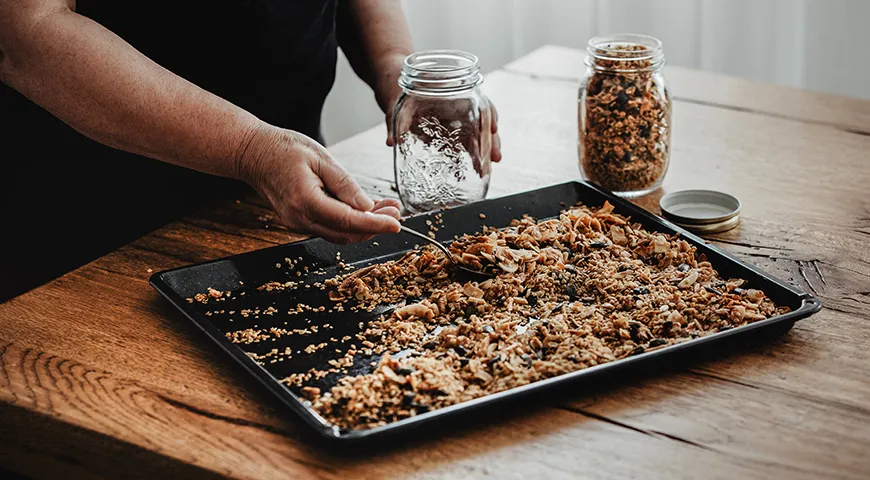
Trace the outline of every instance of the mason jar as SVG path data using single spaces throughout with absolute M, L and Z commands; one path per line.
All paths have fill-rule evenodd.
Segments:
M 489 186 L 491 167 L 490 155 L 492 140 L 489 101 L 479 88 L 483 80 L 477 56 L 469 53 L 452 50 L 434 50 L 414 53 L 405 58 L 399 81 L 403 91 L 394 109 L 392 121 L 395 180 L 401 201 L 409 213 L 417 213 L 464 204 L 484 199 Z
M 623 197 L 633 197 L 647 194 L 659 188 L 668 170 L 671 132 L 671 102 L 669 90 L 662 72 L 665 60 L 661 42 L 653 37 L 635 34 L 617 34 L 593 38 L 588 42 L 587 71 L 580 85 L 578 98 L 579 138 L 578 146 L 581 172 L 584 178 L 600 185 Z

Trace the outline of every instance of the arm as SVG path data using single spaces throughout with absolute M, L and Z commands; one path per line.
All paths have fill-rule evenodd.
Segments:
M 15 2 L 0 2 L 0 80 L 14 88 L 83 134 L 106 145 L 208 173 L 247 181 L 270 201 L 291 230 L 316 234 L 338 241 L 355 241 L 374 233 L 399 230 L 397 221 L 384 215 L 364 215 L 376 206 L 353 180 L 323 148 L 304 135 L 268 125 L 247 112 L 160 67 L 102 26 L 74 12 L 74 0 L 23 0 Z M 339 200 L 331 199 L 324 190 L 331 191 Z M 380 213 L 393 214 L 392 205 Z
M 404 58 L 413 52 L 413 42 L 400 0 L 340 0 L 337 21 L 337 34 L 340 45 L 357 75 L 372 88 L 379 106 L 385 112 L 391 112 L 393 103 L 400 93 L 397 81 L 402 68 Z

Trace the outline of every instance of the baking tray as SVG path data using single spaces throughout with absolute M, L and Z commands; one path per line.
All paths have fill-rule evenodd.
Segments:
M 329 359 L 342 357 L 346 348 L 369 321 L 381 314 L 387 307 L 370 312 L 324 312 L 288 315 L 286 311 L 302 302 L 314 307 L 331 304 L 326 293 L 314 287 L 280 291 L 258 291 L 256 287 L 272 281 L 315 283 L 344 272 L 347 264 L 357 268 L 397 258 L 417 244 L 417 239 L 405 234 L 383 235 L 361 244 L 340 246 L 318 239 L 311 239 L 154 274 L 149 281 L 155 288 L 213 341 L 325 438 L 345 442 L 362 440 L 405 431 L 430 421 L 583 379 L 609 377 L 618 369 L 649 364 L 681 352 L 704 350 L 737 337 L 756 337 L 769 330 L 786 331 L 794 322 L 821 310 L 820 300 L 707 243 L 700 238 L 590 183 L 569 182 L 519 194 L 408 218 L 404 221 L 409 227 L 424 231 L 429 229 L 428 222 L 439 223 L 435 213 L 442 214 L 436 238 L 448 242 L 456 235 L 480 231 L 483 226 L 505 227 L 525 213 L 539 219 L 556 217 L 563 208 L 582 202 L 593 207 L 611 201 L 617 213 L 629 216 L 648 230 L 671 234 L 677 233 L 703 253 L 724 278 L 739 277 L 747 280 L 749 287 L 763 290 L 776 304 L 791 307 L 791 312 L 747 325 L 515 388 L 415 416 L 372 429 L 346 431 L 332 426 L 314 411 L 296 388 L 287 387 L 278 381 L 295 372 L 304 372 L 313 367 L 327 369 Z M 261 355 L 273 349 L 292 349 L 293 355 L 288 361 L 266 360 L 262 366 L 253 360 L 238 346 L 227 339 L 225 333 L 254 325 L 260 328 L 276 327 L 288 329 L 320 326 L 316 334 L 282 336 L 276 340 L 243 345 L 247 351 Z M 204 304 L 186 300 L 198 293 L 204 293 L 209 287 L 233 293 L 225 301 Z M 374 358 L 360 355 L 347 375 L 355 375 L 371 372 Z M 267 309 L 271 305 L 278 313 L 240 318 L 241 309 Z M 339 377 L 334 374 L 309 384 L 326 390 L 336 383 Z M 330 346 L 307 355 L 295 353 L 309 345 L 327 341 Z M 223 308 L 225 314 L 206 316 L 206 311 Z M 286 257 L 299 262 L 292 270 L 285 261 Z M 345 344 L 329 340 L 351 336 Z

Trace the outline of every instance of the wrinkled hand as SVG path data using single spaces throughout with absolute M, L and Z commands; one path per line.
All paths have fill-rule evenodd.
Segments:
M 498 134 L 498 113 L 496 108 L 491 102 L 487 100 L 487 107 L 483 109 L 481 122 L 482 121 L 484 125 L 489 124 L 492 137 L 490 156 L 491 162 L 499 162 L 502 158 L 501 145 L 500 138 Z M 390 93 L 390 99 L 385 104 L 390 106 L 385 109 L 385 119 L 387 130 L 387 134 L 386 145 L 392 147 L 394 144 L 394 138 L 392 128 L 392 118 L 395 107 L 401 95 L 401 88 Z
M 331 242 L 344 244 L 363 241 L 377 234 L 399 231 L 399 202 L 390 198 L 376 203 L 363 192 L 359 185 L 341 165 L 333 159 L 325 148 L 310 138 L 299 133 L 265 125 L 255 130 L 247 147 L 239 157 L 239 176 L 246 181 L 271 203 L 281 220 L 292 232 L 317 235 Z

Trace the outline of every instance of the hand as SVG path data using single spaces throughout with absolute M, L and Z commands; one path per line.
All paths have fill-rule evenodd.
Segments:
M 490 158 L 492 162 L 499 162 L 502 158 L 501 145 L 500 138 L 498 134 L 498 115 L 496 107 L 488 100 L 487 106 L 482 113 L 483 116 L 482 121 L 484 124 L 489 123 L 492 136 Z M 394 145 L 394 141 L 392 129 L 392 119 L 395 106 L 401 95 L 401 89 L 397 87 L 389 96 L 391 99 L 384 103 L 390 107 L 385 108 L 385 120 L 387 128 L 387 135 L 386 144 L 391 147 Z
M 317 235 L 331 242 L 344 244 L 363 241 L 377 234 L 400 231 L 399 202 L 389 199 L 375 203 L 341 165 L 333 159 L 327 150 L 311 138 L 296 132 L 266 125 L 259 125 L 251 136 L 247 147 L 239 158 L 239 176 L 246 181 L 271 203 L 281 220 L 292 232 Z

